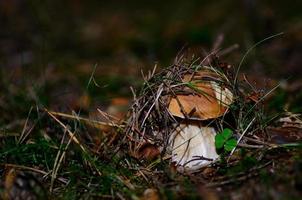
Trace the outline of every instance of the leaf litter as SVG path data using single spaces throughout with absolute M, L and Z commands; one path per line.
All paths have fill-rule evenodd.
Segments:
M 26 162 L 18 164 L 6 163 L 0 163 L 5 167 L 7 172 L 12 169 L 24 170 L 33 173 L 37 170 L 44 176 L 49 195 L 65 198 L 62 188 L 69 187 L 76 187 L 75 196 L 79 197 L 100 198 L 130 198 L 135 199 L 139 197 L 146 199 L 148 195 L 155 199 L 164 198 L 175 198 L 196 197 L 217 199 L 226 196 L 234 198 L 234 191 L 240 190 L 242 194 L 250 194 L 250 190 L 262 191 L 263 189 L 256 182 L 260 182 L 263 187 L 268 176 L 278 173 L 284 164 L 289 163 L 293 165 L 293 171 L 290 176 L 301 175 L 300 171 L 295 171 L 295 167 L 301 167 L 299 160 L 301 156 L 301 119 L 299 114 L 288 113 L 277 120 L 267 118 L 265 111 L 265 97 L 274 91 L 269 91 L 264 94 L 252 87 L 245 76 L 240 77 L 237 71 L 228 65 L 219 61 L 215 54 L 204 59 L 181 56 L 176 58 L 173 65 L 158 72 L 156 68 L 143 77 L 144 81 L 141 89 L 137 92 L 133 90 L 134 96 L 133 102 L 124 120 L 119 121 L 113 120 L 108 123 L 96 120 L 92 120 L 78 116 L 44 110 L 57 124 L 57 129 L 67 133 L 69 140 L 66 136 L 57 138 L 60 146 L 57 152 L 57 157 L 53 162 L 53 169 L 48 169 L 44 166 L 26 166 Z M 216 118 L 198 122 L 205 126 L 212 125 L 219 131 L 215 139 L 217 152 L 221 156 L 218 160 L 193 172 L 187 172 L 181 173 L 176 170 L 177 166 L 171 162 L 171 151 L 169 144 L 171 134 L 179 127 L 180 123 L 187 123 L 196 110 L 184 112 L 181 105 L 177 99 L 177 95 L 202 95 L 192 84 L 183 82 L 183 77 L 188 74 L 193 76 L 199 71 L 207 68 L 211 69 L 223 80 L 237 80 L 233 82 L 229 81 L 219 82 L 221 86 L 231 88 L 235 101 L 229 106 L 229 112 Z M 80 131 L 87 131 L 86 127 L 79 127 L 71 128 L 68 124 L 71 120 L 75 123 L 80 122 L 95 129 L 95 132 L 104 131 L 101 143 L 93 144 L 94 138 L 86 138 Z M 169 103 L 172 97 L 178 101 L 184 118 L 174 117 L 169 110 Z M 72 180 L 72 168 L 68 164 L 68 160 L 77 164 L 80 170 L 85 170 L 86 175 L 79 175 L 80 182 Z M 278 185 L 283 179 L 290 180 L 283 177 L 287 172 L 281 171 L 274 180 Z M 26 136 L 18 139 L 26 142 L 31 137 L 30 131 Z M 299 187 L 300 179 L 293 179 L 295 187 Z M 244 187 L 240 187 L 241 182 L 253 188 L 249 190 Z M 83 160 L 71 158 L 76 154 L 80 154 Z M 1 152 L 2 156 L 11 156 L 10 153 Z M 293 195 L 301 195 L 295 189 Z M 2 196 L 12 195 L 4 191 Z M 263 195 L 272 196 L 268 191 Z M 10 176 L 6 176 L 6 180 L 10 180 Z M 104 189 L 98 190 L 99 186 Z

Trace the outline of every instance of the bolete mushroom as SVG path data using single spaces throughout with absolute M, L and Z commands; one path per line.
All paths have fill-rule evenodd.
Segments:
M 215 144 L 215 138 L 216 132 L 215 127 L 203 126 L 201 121 L 213 119 L 217 118 L 225 114 L 228 110 L 229 106 L 233 101 L 233 95 L 232 93 L 225 83 L 227 78 L 210 68 L 205 67 L 203 70 L 195 72 L 192 74 L 185 74 L 182 80 L 183 84 L 187 86 L 183 90 L 191 89 L 191 92 L 177 94 L 171 97 L 168 109 L 171 115 L 179 118 L 180 122 L 170 137 L 169 144 L 172 154 L 172 161 L 176 164 L 178 171 L 194 171 L 213 162 L 219 157 L 216 151 Z

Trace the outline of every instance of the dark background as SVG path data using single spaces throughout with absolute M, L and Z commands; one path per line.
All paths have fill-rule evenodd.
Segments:
M 93 0 L 88 1 L 72 0 L 65 1 L 53 0 L 40 1 L 36 0 L 13 0 L 9 1 L 1 0 L 0 5 L 0 64 L 3 95 L 14 95 L 24 90 L 23 99 L 47 106 L 75 108 L 73 104 L 82 104 L 73 102 L 82 97 L 92 97 L 98 106 L 109 104 L 112 98 L 123 96 L 132 97 L 129 86 L 137 86 L 141 81 L 141 70 L 151 69 L 157 63 L 160 69 L 169 66 L 173 61 L 178 52 L 189 49 L 198 56 L 204 56 L 208 52 L 219 35 L 224 34 L 223 49 L 235 44 L 240 45 L 237 49 L 221 59 L 237 67 L 243 56 L 252 45 L 272 35 L 284 32 L 284 34 L 267 41 L 256 47 L 247 57 L 242 67 L 245 72 L 263 88 L 268 81 L 274 80 L 269 86 L 277 85 L 279 81 L 286 80 L 285 84 L 295 85 L 294 91 L 298 90 L 301 85 L 302 15 L 302 1 L 263 1 L 251 0 L 231 1 L 227 0 L 217 1 L 186 1 L 182 0 L 164 1 L 112 1 L 108 2 Z M 96 64 L 97 66 L 94 76 L 100 87 L 90 86 L 87 90 L 87 83 Z M 281 104 L 288 100 L 281 99 L 278 106 L 282 109 Z M 94 109 L 92 103 L 85 106 Z M 6 100 L 2 96 L 2 102 Z

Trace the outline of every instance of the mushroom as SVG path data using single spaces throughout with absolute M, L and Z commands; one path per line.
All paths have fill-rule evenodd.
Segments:
M 168 109 L 170 114 L 181 119 L 178 125 L 170 136 L 169 145 L 172 155 L 171 161 L 175 163 L 179 171 L 194 171 L 209 164 L 218 159 L 218 155 L 215 146 L 215 139 L 216 131 L 214 127 L 206 126 L 203 125 L 205 120 L 215 119 L 225 114 L 228 110 L 229 106 L 233 101 L 233 94 L 224 84 L 224 82 L 227 78 L 210 68 L 206 67 L 203 70 L 189 74 L 185 74 L 182 80 L 183 84 L 194 90 L 193 92 L 182 94 L 177 94 L 171 97 Z M 186 86 L 184 90 L 188 89 Z

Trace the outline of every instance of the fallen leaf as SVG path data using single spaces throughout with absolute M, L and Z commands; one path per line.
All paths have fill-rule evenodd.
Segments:
M 157 190 L 153 188 L 149 188 L 145 190 L 143 194 L 143 197 L 140 198 L 140 200 L 159 200 L 160 198 L 160 197 Z
M 136 155 L 137 158 L 141 158 L 149 160 L 153 160 L 157 158 L 160 154 L 160 152 L 159 148 L 154 145 L 149 143 L 146 143 L 142 145 L 137 152 Z

